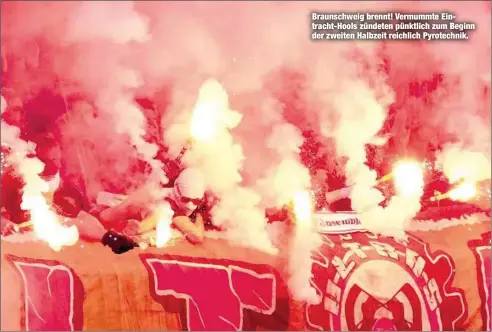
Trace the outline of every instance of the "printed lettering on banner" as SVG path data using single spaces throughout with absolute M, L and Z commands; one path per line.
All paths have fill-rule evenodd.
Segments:
M 320 211 L 314 214 L 315 224 L 319 233 L 328 234 L 345 234 L 349 233 L 358 232 L 364 230 L 361 224 L 361 222 L 357 214 L 352 212 L 344 212 L 336 213 Z
M 315 330 L 350 331 L 452 330 L 459 329 L 467 315 L 467 308 L 462 291 L 451 287 L 454 276 L 454 264 L 451 258 L 443 253 L 430 253 L 428 247 L 417 238 L 409 235 L 403 242 L 360 232 L 346 235 L 322 235 L 325 243 L 314 255 L 312 284 L 324 300 L 319 305 L 308 305 L 306 309 L 306 318 L 309 328 Z
M 468 244 L 470 248 L 473 252 L 477 263 L 476 267 L 478 287 L 481 300 L 482 330 L 485 331 L 492 331 L 492 304 L 491 291 L 492 287 L 491 282 L 491 232 L 482 234 L 481 239 L 470 241 Z
M 55 261 L 42 260 L 16 257 L 11 255 L 6 255 L 7 260 L 11 262 L 20 277 L 22 284 L 23 309 L 24 313 L 21 325 L 26 331 L 78 331 L 82 330 L 83 324 L 83 309 L 84 289 L 81 281 L 71 269 L 62 263 Z
M 186 305 L 186 322 L 188 330 L 244 330 L 245 316 L 246 312 L 250 311 L 265 315 L 272 315 L 276 310 L 277 288 L 277 280 L 276 273 L 270 267 L 259 265 L 248 265 L 237 262 L 213 260 L 193 259 L 185 257 L 140 255 L 149 273 L 150 289 L 152 295 L 156 301 L 164 305 L 166 296 L 182 299 Z

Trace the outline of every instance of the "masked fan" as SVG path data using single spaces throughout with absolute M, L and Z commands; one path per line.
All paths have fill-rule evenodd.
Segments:
M 205 194 L 205 185 L 201 174 L 196 170 L 191 167 L 182 171 L 176 180 L 172 188 L 157 189 L 148 185 L 141 188 L 130 195 L 122 202 L 101 212 L 100 217 L 101 221 L 105 224 L 124 228 L 128 220 L 140 220 L 138 227 L 139 231 L 144 231 L 155 226 L 157 221 L 153 216 L 153 208 L 162 200 L 166 200 L 173 211 L 172 222 L 172 226 L 182 232 L 189 241 L 194 244 L 203 242 L 205 224 L 210 222 L 209 214 L 211 198 Z

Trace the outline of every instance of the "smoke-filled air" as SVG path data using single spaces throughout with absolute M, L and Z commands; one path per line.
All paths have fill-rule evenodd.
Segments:
M 53 215 L 42 195 L 47 184 L 40 178 L 44 165 L 36 156 L 36 132 L 55 127 L 63 147 L 64 164 L 69 174 L 84 171 L 87 196 L 93 201 L 101 190 L 128 193 L 147 183 L 166 185 L 170 177 L 165 164 L 186 149 L 181 162 L 201 174 L 206 189 L 218 199 L 211 212 L 212 222 L 230 242 L 276 254 L 280 253 L 268 229 L 267 211 L 291 205 L 293 218 L 297 220 L 289 255 L 290 286 L 296 298 L 314 303 L 319 300 L 310 284 L 310 253 L 321 240 L 312 226 L 312 214 L 318 207 L 319 194 L 345 188 L 351 201 L 344 209 L 356 211 L 365 230 L 387 236 L 402 237 L 420 210 L 427 180 L 425 161 L 442 172 L 448 181 L 473 185 L 490 178 L 491 157 L 490 112 L 491 29 L 490 2 L 202 2 L 89 1 L 83 2 L 1 2 L 2 114 L 2 143 L 14 152 L 6 161 L 18 168 L 24 182 L 23 209 L 31 211 L 33 226 L 40 237 L 55 248 L 73 243 L 79 238 L 76 229 L 63 226 Z M 468 41 L 422 41 L 400 42 L 376 41 L 311 41 L 310 12 L 355 12 L 443 12 L 443 8 L 457 15 L 457 19 L 477 24 Z M 387 198 L 380 186 L 383 177 L 394 178 L 394 194 Z M 39 94 L 56 96 L 61 102 L 32 103 Z M 166 197 L 166 191 L 152 189 L 152 197 Z

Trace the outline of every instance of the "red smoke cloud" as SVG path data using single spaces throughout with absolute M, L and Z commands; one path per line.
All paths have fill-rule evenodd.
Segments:
M 163 141 L 164 132 L 184 110 L 193 105 L 200 85 L 206 78 L 213 77 L 220 81 L 229 93 L 232 108 L 243 114 L 243 120 L 233 133 L 245 156 L 242 174 L 246 183 L 253 184 L 280 161 L 265 143 L 274 124 L 293 123 L 309 139 L 304 141 L 302 159 L 316 179 L 324 180 L 327 172 L 330 188 L 342 186 L 346 155 L 340 154 L 341 136 L 337 136 L 345 101 L 359 98 L 340 88 L 342 82 L 348 86 L 359 81 L 375 93 L 376 100 L 383 105 L 384 117 L 377 134 L 388 139 L 380 146 L 366 146 L 369 157 L 368 164 L 382 174 L 398 156 L 431 157 L 451 141 L 490 156 L 490 74 L 490 2 L 383 2 L 379 3 L 315 2 L 234 2 L 134 2 L 115 3 L 105 2 L 83 3 L 59 2 L 2 2 L 2 85 L 25 105 L 44 89 L 69 99 L 70 125 L 59 124 L 65 139 L 71 143 L 91 146 L 94 156 L 85 158 L 86 168 L 92 169 L 94 186 L 99 188 L 101 183 L 125 182 L 122 187 L 136 185 L 128 182 L 128 171 L 138 171 L 129 160 L 134 157 L 150 161 L 157 150 L 173 143 Z M 457 16 L 456 20 L 475 23 L 477 28 L 466 42 L 408 42 L 314 42 L 310 40 L 309 13 L 313 12 L 341 11 L 452 12 Z M 29 117 L 41 119 L 58 110 L 45 102 L 30 112 Z M 135 97 L 145 97 L 153 100 L 153 107 L 147 107 L 143 118 L 133 106 Z M 362 129 L 368 127 L 361 121 L 371 121 L 371 116 L 361 116 L 354 118 Z M 128 141 L 139 146 L 140 158 Z M 149 147 L 145 140 L 159 146 Z M 342 96 L 335 104 L 334 95 Z

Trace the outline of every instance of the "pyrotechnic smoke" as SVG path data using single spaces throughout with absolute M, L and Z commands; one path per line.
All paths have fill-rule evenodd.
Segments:
M 53 59 L 57 75 L 77 83 L 86 94 L 98 96 L 101 90 L 121 90 L 121 73 L 129 69 L 137 71 L 149 95 L 162 88 L 163 84 L 172 83 L 175 96 L 183 93 L 190 103 L 196 96 L 187 92 L 208 77 L 215 77 L 225 84 L 235 101 L 262 90 L 259 98 L 254 94 L 248 104 L 263 108 L 264 99 L 279 99 L 278 91 L 283 92 L 281 108 L 264 108 L 262 113 L 233 106 L 246 116 L 242 123 L 237 134 L 246 156 L 245 173 L 257 180 L 273 164 L 264 158 L 254 158 L 253 150 L 267 151 L 261 139 L 272 128 L 261 125 L 262 119 L 271 117 L 273 113 L 284 113 L 289 120 L 296 119 L 296 125 L 315 130 L 320 135 L 329 138 L 336 125 L 336 114 L 330 105 L 340 80 L 353 80 L 371 64 L 380 65 L 384 60 L 388 83 L 395 91 L 397 101 L 394 112 L 388 120 L 396 120 L 385 126 L 394 145 L 403 148 L 400 152 L 381 147 L 381 152 L 400 153 L 418 148 L 422 154 L 427 148 L 446 141 L 447 120 L 462 124 L 462 114 L 474 114 L 481 118 L 489 113 L 488 106 L 484 112 L 471 112 L 475 104 L 468 91 L 480 92 L 479 83 L 489 87 L 491 83 L 483 79 L 490 70 L 490 33 L 489 3 L 480 2 L 462 3 L 427 3 L 404 2 L 369 4 L 359 2 L 347 3 L 228 3 L 130 2 L 120 3 L 98 2 L 96 3 L 2 4 L 7 10 L 2 11 L 4 26 L 2 30 L 2 54 L 32 60 L 25 52 L 35 39 L 48 41 L 43 47 L 43 58 Z M 336 42 L 313 43 L 310 39 L 310 25 L 305 21 L 311 11 L 376 10 L 396 10 L 429 11 L 450 7 L 460 20 L 478 24 L 469 42 L 418 43 Z M 442 74 L 445 81 L 434 91 L 425 87 L 434 74 Z M 449 112 L 448 101 L 468 95 L 461 108 L 453 108 L 453 117 Z M 10 76 L 24 77 L 24 70 L 7 62 Z M 412 83 L 423 86 L 422 99 L 409 91 Z M 38 75 L 35 80 L 24 80 L 17 85 L 32 85 L 48 78 Z M 480 61 L 462 61 L 456 66 L 456 55 L 464 52 L 468 55 L 462 59 L 475 59 L 479 56 Z M 449 88 L 457 76 L 463 78 L 458 90 Z M 284 68 L 295 74 L 277 78 Z M 121 113 L 112 102 L 107 111 Z M 379 49 L 379 52 L 360 52 L 356 49 Z M 173 106 L 179 107 L 178 98 L 173 98 Z M 376 82 L 369 89 L 377 89 L 381 82 Z M 270 89 L 265 89 L 265 80 L 270 80 Z M 124 91 L 128 99 L 135 93 Z M 256 120 L 250 120 L 250 113 L 254 114 Z
M 279 162 L 276 164 L 272 164 L 270 168 L 264 171 L 266 173 L 258 182 L 257 188 L 262 194 L 265 206 L 272 206 L 281 207 L 292 201 L 294 194 L 300 191 L 307 190 L 311 187 L 310 175 L 308 169 L 300 162 L 299 158 L 300 148 L 304 140 L 299 129 L 292 125 L 287 123 L 283 123 L 279 122 L 273 126 L 271 133 L 267 139 L 266 143 L 266 147 L 271 150 L 270 158 Z
M 319 299 L 315 290 L 311 285 L 312 253 L 321 243 L 320 238 L 313 227 L 312 211 L 313 211 L 311 192 L 311 178 L 308 170 L 299 159 L 300 149 L 304 139 L 299 129 L 281 118 L 271 118 L 272 129 L 266 141 L 266 147 L 271 150 L 270 155 L 271 160 L 278 160 L 276 164 L 272 163 L 263 176 L 257 183 L 256 189 L 262 194 L 264 207 L 274 206 L 279 208 L 293 202 L 294 206 L 294 213 L 298 215 L 298 219 L 289 248 L 289 286 L 296 300 L 305 301 L 311 304 L 319 303 Z
M 448 10 L 457 12 L 459 20 L 476 24 L 477 29 L 472 33 L 466 43 L 455 42 L 445 43 L 440 48 L 430 42 L 427 46 L 437 60 L 440 71 L 444 74 L 441 95 L 437 103 L 435 119 L 440 122 L 442 130 L 454 136 L 455 140 L 464 145 L 465 149 L 482 153 L 490 160 L 491 147 L 490 130 L 490 86 L 491 68 L 490 64 L 491 46 L 490 30 L 484 29 L 491 25 L 490 3 L 477 3 L 463 11 L 462 4 L 451 3 Z M 436 4 L 423 4 L 428 8 L 436 8 Z M 459 54 L 460 57 L 450 56 L 450 54 Z M 471 61 L 465 61 L 466 58 L 475 60 Z
M 293 239 L 291 240 L 289 258 L 289 286 L 295 299 L 301 301 L 305 301 L 310 304 L 315 304 L 320 303 L 321 299 L 311 284 L 312 270 L 312 265 L 313 261 L 312 256 L 315 249 L 321 245 L 321 238 L 314 228 L 312 199 L 308 191 L 300 191 L 294 194 L 293 201 L 293 212 L 295 216 L 296 222 Z
M 315 304 L 319 303 L 320 299 L 315 290 L 311 284 L 312 272 L 312 266 L 313 262 L 312 255 L 314 251 L 321 243 L 319 235 L 314 230 L 310 230 L 304 233 L 298 231 L 294 237 L 293 241 L 291 244 L 289 255 L 289 270 L 290 276 L 288 280 L 289 289 L 291 290 L 294 298 L 299 301 L 304 301 L 310 304 Z
M 491 162 L 485 153 L 463 148 L 461 144 L 447 144 L 441 152 L 437 154 L 437 165 L 442 168 L 445 175 L 452 183 L 461 180 L 472 183 L 475 183 L 483 180 L 490 179 Z
M 134 10 L 134 5 L 131 1 L 114 4 L 107 2 L 85 2 L 79 4 L 70 14 L 65 39 L 70 44 L 80 46 L 82 52 L 75 63 L 74 76 L 78 79 L 78 83 L 91 88 L 91 93 L 94 97 L 99 112 L 109 114 L 113 119 L 116 134 L 128 135 L 130 142 L 135 148 L 139 158 L 149 164 L 152 170 L 151 181 L 166 184 L 168 180 L 164 172 L 162 162 L 155 158 L 158 151 L 158 146 L 146 140 L 147 123 L 144 115 L 138 105 L 134 101 L 136 91 L 143 83 L 141 76 L 134 67 L 126 64 L 126 51 L 129 46 L 149 40 L 148 20 Z M 97 73 L 88 73 L 84 70 L 95 70 L 90 68 L 94 65 L 98 65 Z M 86 26 L 90 21 L 90 27 Z
M 10 148 L 11 150 L 6 159 L 7 163 L 14 165 L 24 182 L 21 208 L 30 212 L 34 230 L 37 236 L 48 243 L 55 250 L 60 250 L 62 246 L 75 244 L 78 239 L 78 231 L 76 226 L 66 227 L 61 225 L 56 215 L 49 207 L 43 194 L 49 191 L 49 184 L 40 177 L 45 165 L 37 158 L 27 156 L 34 153 L 35 149 L 35 144 L 20 139 L 20 132 L 19 128 L 9 125 L 2 119 L 1 124 L 2 144 Z M 1 102 L 2 115 L 7 107 L 6 102 L 2 95 Z
M 241 146 L 235 142 L 230 130 L 237 126 L 241 118 L 240 114 L 230 109 L 227 93 L 218 81 L 208 79 L 200 88 L 197 100 L 194 106 L 188 131 L 193 140 L 191 148 L 185 156 L 184 160 L 186 164 L 201 171 L 207 186 L 213 193 L 219 197 L 219 202 L 212 211 L 214 225 L 223 227 L 229 239 L 242 245 L 254 247 L 271 252 L 275 251 L 269 239 L 266 230 L 266 218 L 264 212 L 259 206 L 262 197 L 254 190 L 241 186 L 242 177 L 240 172 L 242 168 L 244 158 Z M 176 127 L 183 128 L 182 124 L 177 123 Z
M 125 140 L 115 130 L 127 134 L 142 158 L 160 168 L 157 162 L 153 162 L 155 150 L 144 137 L 146 130 L 145 120 L 132 98 L 143 91 L 156 100 L 157 107 L 164 115 L 164 135 L 171 155 L 176 154 L 189 136 L 189 111 L 197 96 L 197 87 L 210 76 L 223 83 L 230 95 L 231 107 L 244 116 L 238 126 L 223 126 L 215 146 L 204 148 L 198 142 L 189 157 L 188 163 L 203 163 L 201 168 L 212 187 L 221 193 L 222 207 L 214 212 L 218 223 L 227 225 L 236 217 L 244 224 L 241 228 L 249 238 L 263 227 L 263 206 L 283 204 L 292 190 L 309 189 L 308 175 L 298 157 L 297 149 L 302 142 L 300 132 L 312 131 L 314 138 L 323 145 L 320 151 L 331 153 L 335 143 L 337 153 L 328 155 L 329 165 L 325 166 L 353 184 L 352 205 L 358 211 L 365 226 L 374 231 L 400 234 L 406 221 L 418 208 L 417 199 L 410 201 L 395 197 L 384 210 L 378 206 L 382 199 L 381 193 L 373 188 L 379 168 L 411 153 L 416 158 L 434 154 L 446 143 L 458 143 L 465 150 L 485 154 L 490 162 L 490 80 L 483 79 L 490 76 L 490 2 L 389 2 L 178 2 L 70 3 L 2 2 L 2 55 L 7 66 L 8 84 L 17 91 L 30 91 L 41 86 L 53 86 L 55 81 L 69 82 L 74 90 L 96 104 L 99 114 L 111 115 L 114 123 L 100 123 L 97 129 L 107 128 L 103 142 L 109 137 L 115 141 Z M 459 21 L 474 22 L 477 26 L 469 41 L 421 42 L 312 42 L 309 18 L 310 12 L 373 11 L 442 12 L 443 8 L 453 12 Z M 100 155 L 111 154 L 115 165 L 125 164 L 129 151 L 101 145 L 94 153 Z M 377 141 L 380 136 L 389 138 L 375 149 L 379 158 L 367 158 L 366 148 Z M 114 165 L 94 165 L 90 168 L 99 168 L 113 178 Z M 156 94 L 171 85 L 171 101 Z M 333 190 L 342 187 L 344 183 L 329 183 Z M 205 161 L 193 155 L 202 153 Z
M 431 44 L 427 45 L 437 60 L 439 68 L 443 75 L 443 83 L 433 116 L 434 121 L 438 122 L 442 131 L 450 134 L 450 139 L 437 156 L 437 160 L 447 177 L 452 181 L 458 180 L 457 177 L 462 177 L 467 181 L 474 182 L 490 178 L 491 159 L 490 102 L 490 84 L 491 68 L 490 64 L 491 46 L 490 31 L 483 28 L 490 25 L 491 19 L 489 13 L 490 3 L 472 6 L 464 12 L 457 3 L 452 3 L 448 10 L 458 10 L 461 20 L 477 24 L 477 28 L 465 44 L 457 42 L 446 43 L 440 47 Z M 465 58 L 473 58 L 475 61 L 464 61 Z M 435 5 L 427 4 L 426 7 L 436 8 Z M 460 57 L 452 56 L 449 54 L 460 54 Z
M 70 13 L 68 21 L 68 30 L 66 33 L 67 39 L 76 42 L 91 42 L 101 39 L 111 41 L 118 44 L 124 44 L 132 42 L 144 42 L 149 39 L 148 30 L 148 20 L 135 11 L 133 2 L 124 2 L 114 3 L 101 1 L 99 2 L 87 2 L 81 3 Z M 111 20 L 111 24 L 108 24 L 108 20 Z
M 360 80 L 354 80 L 340 83 L 340 93 L 333 97 L 333 107 L 338 113 L 338 124 L 333 133 L 336 143 L 338 155 L 347 157 L 345 174 L 349 185 L 352 185 L 351 194 L 352 208 L 359 213 L 361 221 L 364 227 L 372 232 L 390 236 L 403 236 L 405 225 L 420 209 L 420 198 L 423 191 L 409 197 L 394 196 L 385 208 L 379 205 L 384 199 L 382 193 L 374 187 L 376 185 L 377 175 L 375 171 L 370 169 L 367 165 L 366 145 L 373 141 L 383 125 L 392 96 L 390 92 L 378 98 L 375 93 L 367 84 Z

